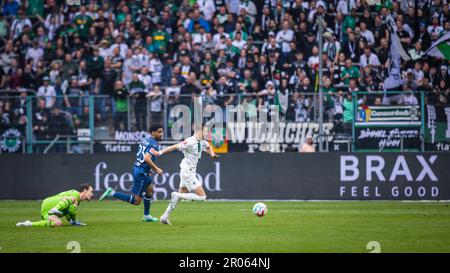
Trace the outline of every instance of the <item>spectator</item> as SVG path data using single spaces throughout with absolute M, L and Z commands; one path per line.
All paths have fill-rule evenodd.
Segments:
M 333 129 L 335 133 L 344 133 L 343 120 L 344 122 L 344 98 L 343 91 L 340 91 L 335 94 L 331 93 L 331 99 L 333 103 L 333 110 L 332 108 L 333 120 L 334 124 Z
M 180 99 L 180 103 L 186 105 L 191 105 L 192 100 L 197 96 L 200 95 L 201 90 L 200 89 L 197 82 L 195 73 L 191 72 L 187 78 L 186 81 L 185 85 L 181 88 L 180 95 L 181 95 Z
M 412 60 L 416 60 L 421 59 L 424 55 L 424 51 L 422 49 L 422 45 L 420 41 L 417 41 L 415 44 L 414 48 L 410 49 L 408 52 L 411 57 Z
M 78 115 L 78 117 L 81 113 L 82 107 L 82 98 L 84 94 L 83 93 L 82 89 L 79 88 L 78 81 L 78 77 L 74 76 L 70 79 L 70 83 L 67 88 L 63 89 L 64 100 L 64 104 L 67 111 L 73 115 Z
M 287 58 L 288 52 L 289 54 L 291 50 L 290 46 L 290 42 L 293 41 L 294 37 L 294 31 L 290 29 L 288 21 L 284 21 L 282 24 L 282 29 L 277 33 L 276 38 L 277 43 L 279 43 L 281 48 L 282 58 Z
M 375 47 L 379 47 L 382 39 L 388 39 L 390 33 L 386 24 L 383 23 L 380 15 L 376 15 L 374 19 L 374 24 L 373 29 L 374 29 L 373 33 L 375 41 Z
M 309 133 L 306 137 L 306 141 L 300 146 L 299 152 L 302 153 L 313 153 L 317 150 L 315 150 L 315 145 L 314 147 L 312 137 Z
M 19 3 L 15 0 L 7 0 L 3 7 L 3 15 L 8 16 L 13 16 L 17 15 L 19 8 Z
M 46 103 L 45 99 L 41 98 L 38 98 L 37 100 L 36 107 L 33 111 L 33 125 L 41 120 L 42 120 L 43 116 L 47 116 L 47 118 L 49 118 L 51 113 L 50 114 L 50 110 L 46 107 Z
M 180 92 L 181 92 L 181 89 L 179 85 L 176 77 L 172 77 L 170 82 L 170 86 L 167 87 L 165 91 L 166 91 L 166 100 L 169 106 L 173 106 L 178 104 Z
M 50 138 L 50 132 L 49 127 L 48 116 L 47 115 L 43 115 L 41 119 L 37 120 L 33 123 L 33 133 L 37 141 L 38 140 L 49 140 Z
M 90 109 L 88 106 L 84 106 L 86 107 L 83 107 L 82 112 L 79 119 L 80 121 L 79 127 L 82 128 L 89 128 L 90 126 Z M 94 121 L 95 126 L 98 127 L 98 123 L 97 125 Z
M 140 81 L 137 73 L 133 73 L 132 80 L 128 86 L 129 93 L 134 97 L 134 105 L 136 124 L 136 130 L 140 131 L 145 129 L 146 119 L 147 103 L 146 96 L 148 92 L 144 83 Z
M 19 37 L 22 33 L 25 27 L 28 26 L 30 29 L 32 26 L 31 20 L 27 18 L 25 14 L 25 10 L 21 8 L 21 9 L 18 10 L 18 18 L 14 20 L 11 26 L 10 34 L 10 38 L 15 39 L 19 38 Z M 7 9 L 7 12 L 14 12 L 14 9 Z M 15 2 L 15 0 L 9 1 L 10 2 Z M 6 15 L 8 14 L 3 13 Z
M 436 82 L 440 84 L 441 81 L 444 81 L 446 85 L 446 86 L 450 86 L 450 76 L 448 72 L 448 69 L 446 65 L 442 65 L 438 74 L 436 77 Z
M 192 72 L 196 72 L 196 68 L 192 65 L 191 60 L 189 56 L 186 55 L 181 57 L 182 61 L 181 65 L 181 69 L 180 71 L 182 76 L 186 79 L 187 79 L 189 74 Z
M 164 97 L 159 85 L 158 86 L 157 84 L 153 86 L 153 90 L 152 90 L 147 94 L 147 98 L 149 98 L 150 102 L 150 123 L 153 124 L 161 124 L 163 108 L 163 97 Z
M 114 127 L 117 130 L 128 130 L 128 119 L 127 115 L 128 109 L 128 94 L 129 96 L 128 90 L 123 84 L 120 80 L 119 80 L 115 82 L 113 94 L 115 104 Z
M 73 59 L 71 54 L 65 54 L 64 59 L 64 61 L 61 68 L 62 76 L 62 78 L 66 80 L 68 79 L 75 74 L 78 69 L 78 65 L 77 64 Z
M 308 59 L 307 64 L 311 71 L 315 71 L 318 69 L 319 65 L 320 58 L 319 53 L 319 48 L 315 46 L 312 50 L 312 54 Z
M 89 30 L 92 25 L 93 21 L 93 18 L 87 14 L 85 5 L 81 5 L 79 13 L 73 18 L 73 21 L 76 27 L 77 32 L 80 36 L 82 40 L 87 41 Z
M 47 108 L 52 108 L 56 100 L 56 91 L 54 87 L 55 86 L 50 85 L 49 82 L 50 80 L 48 76 L 47 76 L 43 78 L 43 85 L 38 89 L 37 96 L 42 98 L 45 99 L 46 107 Z
M 37 41 L 33 41 L 32 46 L 33 47 L 28 48 L 25 58 L 26 63 L 27 62 L 31 60 L 32 62 L 33 69 L 36 70 L 36 68 L 39 62 L 42 58 L 44 54 L 44 53 L 43 49 L 39 47 L 39 42 Z
M 299 41 L 302 49 L 303 49 L 304 57 L 305 59 L 309 59 L 309 58 L 312 54 L 313 48 L 318 45 L 316 41 L 316 35 L 314 32 L 310 31 L 309 31 L 306 36 L 306 39 L 302 38 L 300 39 L 303 39 Z M 302 42 L 303 40 L 303 44 Z
M 426 23 L 422 21 L 422 22 L 419 23 L 419 31 L 415 36 L 413 42 L 418 43 L 416 42 L 420 42 L 421 43 L 423 48 L 428 48 L 431 44 L 431 39 L 430 35 L 427 30 L 426 25 Z
M 358 68 L 352 64 L 352 59 L 348 58 L 345 63 L 345 67 L 342 72 L 341 75 L 341 79 L 343 80 L 344 84 L 348 85 L 351 79 L 358 79 L 362 76 L 360 76 L 360 72 Z
M 404 29 L 404 25 L 403 25 L 402 21 L 398 20 L 396 21 L 397 33 L 397 34 L 403 47 L 406 48 L 410 45 L 412 39 L 411 35 L 408 31 Z
M 380 65 L 380 62 L 378 58 L 375 54 L 371 52 L 371 50 L 370 46 L 366 45 L 364 48 L 364 55 L 363 53 L 360 57 L 360 62 L 359 62 L 361 67 L 364 68 L 368 66 L 372 69 L 376 71 Z
M 161 54 L 165 52 L 166 52 L 166 48 L 169 42 L 170 38 L 168 33 L 164 31 L 164 26 L 163 24 L 160 20 L 157 25 L 157 29 L 153 32 L 152 37 L 153 41 L 153 45 L 156 51 L 155 53 Z
M 380 71 L 382 74 L 383 75 L 387 76 L 388 67 L 389 68 L 391 63 L 389 57 L 389 45 L 387 40 L 386 39 L 382 39 L 380 43 L 382 45 L 378 48 L 377 55 L 379 58 L 381 66 L 381 71 Z
M 162 79 L 161 75 L 163 67 L 160 59 L 158 55 L 156 54 L 150 53 L 150 69 L 152 80 L 152 84 L 155 85 L 160 85 L 162 81 Z
M 345 100 L 344 98 L 343 109 L 344 109 L 343 114 L 343 128 L 345 133 L 350 134 L 352 133 L 353 112 L 354 107 L 353 106 L 353 100 L 352 95 L 351 93 L 347 93 Z
M 239 8 L 239 14 L 243 14 L 243 12 L 244 10 L 248 17 L 249 17 L 250 23 L 252 25 L 254 25 L 256 20 L 257 14 L 258 12 L 256 6 L 254 2 L 249 0 L 242 0 L 240 5 Z
M 431 41 L 433 41 L 437 39 L 443 31 L 444 30 L 443 26 L 439 23 L 439 17 L 438 13 L 434 13 L 432 18 L 431 23 L 427 28 L 427 31 L 430 37 Z
M 111 67 L 115 70 L 118 75 L 122 75 L 123 81 L 128 84 L 131 80 L 132 71 L 133 67 L 131 62 L 132 62 L 131 56 L 132 58 L 132 52 L 131 50 L 127 52 L 127 58 L 125 59 L 121 57 L 120 53 L 120 49 L 119 47 L 115 47 L 111 52 L 112 52 L 110 60 L 111 64 Z
M 100 91 L 99 94 L 104 95 L 106 95 L 112 97 L 114 94 L 115 84 L 119 76 L 117 72 L 117 71 L 112 68 L 111 62 L 108 58 L 105 62 L 105 66 L 100 75 L 101 83 Z
M 339 41 L 337 41 L 336 37 L 333 33 L 329 32 L 325 32 L 323 36 L 326 41 L 324 43 L 323 48 L 323 52 L 327 53 L 328 58 L 334 62 L 338 62 L 338 57 L 340 53 L 341 49 L 341 45 Z
M 198 28 L 202 27 L 204 28 L 206 32 L 210 32 L 210 25 L 208 21 L 201 17 L 200 11 L 197 9 L 193 11 L 193 17 L 188 27 L 188 32 L 191 33 L 198 30 Z
M 9 75 L 9 87 L 12 89 L 17 89 L 23 86 L 24 85 L 23 78 L 23 72 L 22 68 L 19 68 L 13 72 Z
M 418 105 L 418 101 L 414 94 L 412 90 L 412 87 L 408 85 L 403 85 L 403 92 L 400 99 L 399 104 L 402 105 L 407 105 L 407 106 L 411 105 L 413 106 Z
M 263 110 L 263 109 L 268 112 L 270 111 L 270 106 L 274 104 L 275 100 L 275 96 L 277 91 L 274 86 L 274 84 L 271 80 L 266 83 L 266 88 L 258 93 L 259 98 L 258 103 L 258 109 Z
M 148 68 L 146 66 L 142 66 L 141 71 L 140 69 L 140 74 L 138 74 L 138 77 L 140 81 L 144 83 L 145 86 L 148 91 L 152 90 L 153 86 L 153 83 L 152 78 L 149 74 Z
M 202 103 L 205 108 L 205 110 L 208 109 L 207 111 L 211 111 L 211 106 L 216 104 L 217 94 L 217 92 L 213 87 L 211 83 L 207 83 L 202 91 L 201 96 L 202 94 Z
M 289 103 L 289 97 L 292 93 L 289 87 L 288 79 L 284 77 L 281 80 L 281 84 L 279 88 L 279 92 L 276 95 L 276 99 L 275 103 L 279 108 L 280 116 L 280 120 L 282 121 L 286 121 L 286 119 Z
M 367 29 L 367 26 L 365 22 L 361 22 L 360 25 L 360 35 L 365 39 L 369 46 L 374 46 L 375 44 L 375 38 L 373 33 L 371 30 Z
M 69 135 L 71 132 L 70 125 L 67 118 L 64 113 L 63 113 L 59 107 L 55 106 L 53 109 L 53 112 L 49 120 L 49 130 L 48 134 L 49 134 L 51 138 L 53 138 L 57 135 L 62 135 L 60 136 Z
M 100 89 L 100 80 L 102 72 L 104 68 L 104 61 L 103 57 L 99 55 L 99 49 L 94 47 L 93 51 L 93 55 L 89 56 L 86 61 L 86 68 L 89 76 L 95 83 L 95 94 L 98 94 Z
M 357 62 L 360 55 L 360 49 L 357 42 L 356 37 L 354 32 L 350 32 L 348 35 L 348 41 L 344 43 L 343 48 L 343 52 L 344 52 L 346 56 L 350 58 L 352 62 Z
M 82 90 L 84 97 L 82 101 L 83 105 L 88 105 L 88 96 L 90 95 L 91 91 L 91 87 L 93 82 L 91 77 L 88 74 L 87 66 L 85 61 L 80 61 L 79 66 L 77 73 L 78 83 L 78 87 Z

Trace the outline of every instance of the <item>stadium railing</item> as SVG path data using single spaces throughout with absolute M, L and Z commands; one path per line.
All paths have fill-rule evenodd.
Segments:
M 26 116 L 25 128 L 22 137 L 26 146 L 26 153 L 60 152 L 75 153 L 94 152 L 94 142 L 99 141 L 114 141 L 117 132 L 146 132 L 152 123 L 162 123 L 165 129 L 164 139 L 171 140 L 170 129 L 174 121 L 170 114 L 171 109 L 179 102 L 189 106 L 192 101 L 192 95 L 180 95 L 176 97 L 163 96 L 157 99 L 141 98 L 130 96 L 120 103 L 110 96 L 93 95 L 81 96 L 55 96 L 54 105 L 46 110 L 48 114 L 58 108 L 62 118 L 58 118 L 59 123 L 65 121 L 65 124 L 57 124 L 53 118 L 53 114 L 49 118 L 49 132 L 38 132 L 35 127 L 36 118 L 39 111 L 37 107 L 39 99 L 34 90 L 26 90 L 26 97 L 20 97 L 20 92 L 16 90 L 1 90 L 0 95 L 0 100 L 3 104 L 9 102 L 13 105 L 18 105 L 17 101 L 22 100 L 22 115 Z M 299 122 L 318 123 L 318 94 L 314 92 L 300 94 L 310 99 L 306 118 L 300 118 L 287 115 L 287 122 Z M 358 111 L 354 111 L 353 130 L 348 134 L 336 132 L 326 135 L 316 135 L 315 141 L 322 137 L 327 144 L 335 136 L 342 134 L 340 141 L 351 143 L 351 151 L 355 150 L 355 139 L 354 122 Z M 385 92 L 370 92 L 358 91 L 353 94 L 354 110 L 358 109 L 358 101 L 361 97 L 375 95 L 384 98 Z M 424 93 L 419 91 L 420 96 L 421 136 L 423 140 L 423 132 L 424 116 L 422 115 L 424 107 Z M 196 98 L 203 100 L 204 104 L 218 103 L 218 97 L 201 95 Z M 333 122 L 333 108 L 325 107 L 324 122 Z M 241 103 L 247 95 L 244 94 L 235 94 L 234 104 Z M 295 105 L 290 94 L 289 99 L 291 106 Z M 66 107 L 66 100 L 70 101 L 71 107 Z M 296 111 L 290 108 L 291 113 Z M 401 93 L 401 91 L 388 93 Z M 230 97 L 226 94 L 225 99 Z M 330 96 L 328 93 L 323 96 Z M 13 127 L 13 123 L 8 127 Z

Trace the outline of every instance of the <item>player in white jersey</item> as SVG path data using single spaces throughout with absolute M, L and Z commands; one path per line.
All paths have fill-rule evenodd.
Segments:
M 172 192 L 169 205 L 164 213 L 160 218 L 160 223 L 171 225 L 169 218 L 170 214 L 175 208 L 179 200 L 203 201 L 207 198 L 201 182 L 196 178 L 196 171 L 199 159 L 201 158 L 202 152 L 206 152 L 213 158 L 218 158 L 209 143 L 204 139 L 207 135 L 208 131 L 208 127 L 198 127 L 193 136 L 190 137 L 181 143 L 170 146 L 158 152 L 158 156 L 176 150 L 183 152 L 184 158 L 180 165 L 180 177 L 181 181 L 178 192 Z

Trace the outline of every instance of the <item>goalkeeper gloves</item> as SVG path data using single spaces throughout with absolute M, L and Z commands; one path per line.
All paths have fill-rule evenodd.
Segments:
M 70 225 L 75 226 L 85 226 L 88 225 L 78 220 L 70 220 Z

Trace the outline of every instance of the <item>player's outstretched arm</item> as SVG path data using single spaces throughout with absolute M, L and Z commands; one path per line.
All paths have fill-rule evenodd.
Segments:
M 163 150 L 157 152 L 157 155 L 160 156 L 166 153 L 168 153 L 179 149 L 179 145 L 181 144 L 176 144 L 172 145 L 163 149 Z
M 148 153 L 146 153 L 144 159 L 145 162 L 156 172 L 161 175 L 163 174 L 163 170 L 158 167 L 153 161 L 150 154 Z

